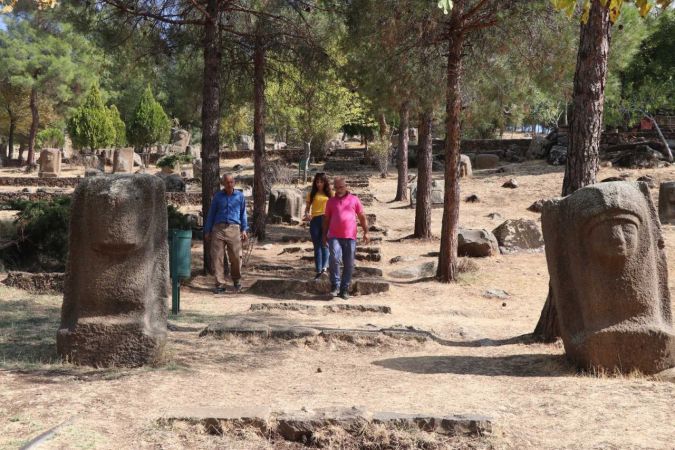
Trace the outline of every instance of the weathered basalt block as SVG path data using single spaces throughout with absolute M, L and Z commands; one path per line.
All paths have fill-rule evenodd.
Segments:
M 120 149 L 115 149 L 113 156 L 113 173 L 133 173 L 134 161 L 134 148 L 122 148 Z
M 85 178 L 75 190 L 71 212 L 69 250 L 60 327 L 57 334 L 57 350 L 60 355 L 74 363 L 96 366 L 117 366 L 134 367 L 152 362 L 159 356 L 166 338 L 167 327 L 168 269 L 167 217 L 164 184 L 158 177 L 147 175 L 112 175 L 114 176 Z
M 39 167 L 38 178 L 55 178 L 61 175 L 61 152 L 57 149 L 45 149 L 40 152 L 39 161 Z
M 658 205 L 659 217 L 661 224 L 675 224 L 675 180 L 670 182 L 664 182 L 660 184 L 659 191 L 659 203 Z
M 675 337 L 671 323 L 671 308 L 668 286 L 665 247 L 658 219 L 646 184 L 630 182 L 608 182 L 586 187 L 565 198 L 547 202 L 544 206 L 542 218 L 547 260 L 555 307 L 558 312 L 560 331 L 568 357 L 582 368 L 598 367 L 626 372 L 638 370 L 649 375 L 675 365 Z

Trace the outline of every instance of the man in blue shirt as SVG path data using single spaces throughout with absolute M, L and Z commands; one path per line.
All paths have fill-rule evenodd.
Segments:
M 221 181 L 224 189 L 216 193 L 212 200 L 204 229 L 204 238 L 210 242 L 210 249 L 216 283 L 215 293 L 225 293 L 225 257 L 226 251 L 229 260 L 230 270 L 235 292 L 240 292 L 242 241 L 246 241 L 248 227 L 245 198 L 242 192 L 234 189 L 235 183 L 233 175 L 224 174 Z

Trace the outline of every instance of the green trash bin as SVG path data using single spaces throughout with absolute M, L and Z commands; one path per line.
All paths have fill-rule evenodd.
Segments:
M 169 229 L 169 252 L 170 274 L 172 282 L 172 314 L 178 314 L 180 307 L 180 280 L 191 277 L 191 254 L 192 230 L 187 230 Z

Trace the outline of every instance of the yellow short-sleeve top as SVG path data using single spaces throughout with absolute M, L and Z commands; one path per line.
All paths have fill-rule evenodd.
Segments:
M 311 203 L 311 216 L 316 217 L 324 215 L 325 211 L 326 204 L 328 200 L 328 198 L 325 194 L 317 192 L 314 197 Z M 310 202 L 310 193 L 308 193 L 306 199 L 306 203 L 309 204 Z

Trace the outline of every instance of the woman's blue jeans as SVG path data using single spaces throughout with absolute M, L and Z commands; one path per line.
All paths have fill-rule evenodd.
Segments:
M 324 246 L 322 242 L 323 238 L 323 234 L 322 225 L 324 216 L 318 216 L 311 219 L 310 224 L 310 233 L 314 249 L 314 259 L 316 272 L 319 273 L 327 268 L 329 263 L 329 251 L 328 246 Z

